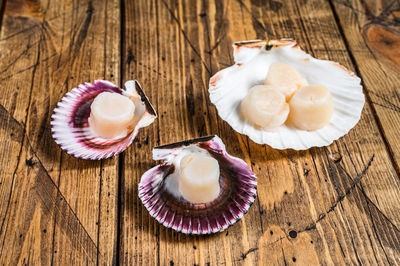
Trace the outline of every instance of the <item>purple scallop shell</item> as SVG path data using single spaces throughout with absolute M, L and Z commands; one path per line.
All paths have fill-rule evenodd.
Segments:
M 257 178 L 248 165 L 241 159 L 231 156 L 226 152 L 225 147 L 221 139 L 217 136 L 209 136 L 153 148 L 153 159 L 158 160 L 164 160 L 164 162 L 152 168 L 143 174 L 139 186 L 139 196 L 144 205 L 149 212 L 151 216 L 164 226 L 186 234 L 192 234 L 199 235 L 220 232 L 224 230 L 239 220 L 246 213 L 256 198 L 257 184 Z M 218 160 L 220 167 L 220 181 L 221 191 L 218 197 L 214 201 L 204 204 L 194 204 L 187 201 L 181 197 L 178 198 L 166 190 L 165 182 L 166 178 L 174 172 L 176 167 L 173 162 L 174 158 L 184 149 L 192 145 L 207 151 L 212 157 Z
M 87 83 L 81 84 L 67 93 L 57 105 L 53 112 L 51 119 L 51 128 L 53 137 L 55 141 L 64 151 L 73 156 L 82 159 L 97 160 L 109 158 L 123 151 L 132 143 L 140 128 L 145 127 L 151 124 L 157 116 L 155 111 L 137 81 L 128 81 L 125 83 L 126 91 L 120 88 L 111 82 L 102 80 L 97 80 L 93 83 Z M 96 136 L 89 126 L 90 106 L 96 96 L 103 92 L 110 92 L 122 94 L 130 97 L 134 97 L 143 103 L 140 111 L 143 112 L 133 128 L 124 136 L 117 137 L 112 139 L 107 139 Z

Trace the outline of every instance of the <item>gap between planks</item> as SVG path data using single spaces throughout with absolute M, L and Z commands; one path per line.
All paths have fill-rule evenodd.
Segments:
M 124 173 L 125 169 L 124 164 L 124 158 L 125 160 L 124 151 L 118 155 L 118 180 L 117 211 L 117 233 L 116 239 L 117 237 L 116 257 L 115 261 L 116 265 L 120 265 L 120 261 L 121 243 L 122 222 L 121 218 L 123 213 L 122 212 L 121 204 L 122 198 L 122 181 L 124 177 Z M 124 57 L 125 41 L 125 5 L 124 0 L 120 0 L 120 43 L 120 79 L 119 84 L 122 89 L 124 85 L 125 71 L 126 70 Z
M 0 29 L 1 31 L 3 19 L 5 10 L 5 8 L 7 0 L 0 0 Z

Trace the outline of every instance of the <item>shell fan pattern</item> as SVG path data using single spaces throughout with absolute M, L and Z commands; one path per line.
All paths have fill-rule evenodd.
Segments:
M 255 175 L 244 161 L 238 158 L 230 156 L 226 151 L 223 143 L 219 137 L 215 136 L 211 136 L 187 141 L 175 143 L 153 148 L 153 160 L 163 160 L 163 162 L 144 173 L 139 184 L 139 196 L 144 205 L 149 212 L 151 216 L 164 226 L 186 234 L 192 234 L 199 235 L 220 232 L 224 230 L 237 221 L 246 213 L 254 201 L 256 196 L 257 182 Z M 220 168 L 220 175 L 219 179 L 220 189 L 220 193 L 216 199 L 208 203 L 200 204 L 195 204 L 187 201 L 177 192 L 170 189 L 178 186 L 173 177 L 179 172 L 179 163 L 181 158 L 189 152 L 200 152 L 212 157 L 218 161 Z
M 336 62 L 317 59 L 301 50 L 295 41 L 290 39 L 264 41 L 260 40 L 238 42 L 233 44 L 235 64 L 218 72 L 210 79 L 209 88 L 210 100 L 216 106 L 219 116 L 229 124 L 236 131 L 247 136 L 258 144 L 267 144 L 276 149 L 285 149 L 304 150 L 309 148 L 326 146 L 348 133 L 357 123 L 360 119 L 365 100 L 360 79 L 353 73 Z M 239 110 L 240 103 L 246 96 L 250 88 L 256 85 L 263 84 L 271 64 L 277 62 L 281 62 L 289 65 L 295 69 L 311 84 L 316 84 L 325 86 L 331 92 L 334 109 L 333 114 L 329 124 L 322 128 L 314 131 L 301 130 L 285 124 L 279 127 L 274 131 L 268 131 L 255 127 L 241 117 Z
M 97 80 L 93 83 L 87 83 L 81 84 L 67 93 L 57 105 L 53 112 L 51 119 L 51 128 L 53 137 L 55 141 L 64 151 L 73 156 L 82 159 L 97 160 L 109 158 L 118 154 L 127 148 L 133 141 L 138 132 L 138 130 L 151 124 L 157 116 L 155 111 L 138 82 L 132 80 L 125 83 L 125 91 L 107 80 Z M 91 104 L 96 96 L 103 92 L 118 93 L 128 97 L 133 100 L 138 114 L 133 121 L 133 125 L 126 134 L 110 139 L 101 138 L 94 133 L 89 124 L 90 108 Z

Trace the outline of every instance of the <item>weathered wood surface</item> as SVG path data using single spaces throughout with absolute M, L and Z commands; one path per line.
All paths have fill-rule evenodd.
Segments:
M 82 262 L 95 263 L 102 260 L 109 262 L 116 260 L 117 242 L 118 158 L 99 162 L 82 161 L 71 157 L 60 151 L 59 147 L 52 140 L 49 125 L 51 113 L 56 104 L 65 93 L 84 80 L 107 79 L 119 83 L 120 63 L 119 47 L 120 39 L 119 1 L 35 1 L 25 1 L 19 0 L 6 2 L 0 37 L 1 78 L 2 90 L 0 101 L 2 113 L 1 118 L 1 169 L 0 202 L 1 227 L 0 231 L 1 253 L 1 264 L 77 264 Z
M 360 75 L 367 89 L 366 93 L 369 98 L 371 104 L 380 129 L 385 136 L 387 142 L 387 147 L 393 158 L 397 170 L 399 173 L 400 159 L 400 140 L 398 136 L 398 130 L 400 126 L 400 98 L 399 94 L 400 72 L 400 5 L 399 1 L 354 0 L 348 1 L 334 0 L 333 3 L 335 13 L 342 28 L 349 49 L 357 65 L 357 71 Z
M 0 99 L 0 219 L 0 264 L 112 264 L 118 262 L 125 265 L 204 265 L 335 264 L 400 264 L 400 190 L 399 173 L 400 143 L 396 134 L 400 118 L 398 89 L 399 73 L 398 36 L 399 7 L 397 1 L 329 1 L 309 0 L 281 1 L 233 0 L 217 1 L 174 1 L 170 0 L 134 1 L 49 1 L 7 0 L 1 24 L 0 41 L 0 77 L 2 88 Z M 217 71 L 232 64 L 232 42 L 249 39 L 271 39 L 291 36 L 308 52 L 317 57 L 337 61 L 360 75 L 364 82 L 367 101 L 360 122 L 348 135 L 325 148 L 315 148 L 302 152 L 273 150 L 267 146 L 255 144 L 246 137 L 236 133 L 220 119 L 208 98 L 208 80 Z M 259 178 L 258 198 L 243 219 L 223 233 L 205 237 L 186 236 L 160 226 L 147 212 L 138 198 L 137 187 L 141 174 L 156 164 L 151 158 L 152 146 L 217 133 L 227 145 L 228 152 L 245 159 Z M 51 139 L 49 121 L 52 110 L 65 92 L 82 82 L 105 78 L 121 85 L 127 79 L 138 79 L 160 115 L 154 124 L 139 133 L 137 141 L 117 158 L 96 162 L 78 160 L 63 153 Z

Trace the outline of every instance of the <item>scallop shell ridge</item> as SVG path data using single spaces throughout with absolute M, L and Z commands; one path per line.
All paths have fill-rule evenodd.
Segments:
M 81 84 L 67 93 L 56 106 L 51 117 L 51 127 L 52 135 L 55 141 L 64 151 L 73 156 L 82 159 L 97 160 L 109 158 L 123 151 L 132 143 L 140 128 L 150 125 L 157 116 L 154 110 L 137 81 L 127 81 L 125 84 L 125 91 L 109 81 L 101 80 L 96 80 L 95 82 Z M 95 97 L 100 93 L 105 91 L 115 93 L 119 93 L 131 97 L 135 97 L 142 102 L 142 114 L 136 122 L 134 128 L 130 129 L 126 135 L 121 136 L 111 139 L 106 139 L 96 136 L 90 128 L 88 120 L 90 113 L 90 106 Z
M 218 72 L 210 79 L 209 88 L 210 100 L 216 106 L 219 116 L 228 123 L 236 131 L 247 136 L 258 144 L 266 144 L 277 149 L 287 149 L 304 150 L 309 148 L 326 146 L 348 133 L 359 121 L 365 101 L 360 79 L 352 72 L 336 62 L 317 59 L 301 50 L 295 41 L 290 39 L 264 41 L 258 40 L 238 42 L 233 44 L 233 50 L 235 64 Z M 246 96 L 248 91 L 252 86 L 263 83 L 268 71 L 269 65 L 277 61 L 287 63 L 298 71 L 312 84 L 324 85 L 331 92 L 335 109 L 330 124 L 316 131 L 306 131 L 283 125 L 273 132 L 258 129 L 242 119 L 238 111 L 241 100 Z
M 224 145 L 219 137 L 215 136 L 211 136 L 198 139 L 161 146 L 153 149 L 153 159 L 158 160 L 165 160 L 162 164 L 156 166 L 144 173 L 139 184 L 139 197 L 151 216 L 166 227 L 182 233 L 199 235 L 220 232 L 226 229 L 240 219 L 248 210 L 254 201 L 256 196 L 257 184 L 256 177 L 247 164 L 239 158 L 233 157 L 226 153 Z M 191 146 L 195 146 L 206 150 L 212 156 L 218 160 L 221 168 L 222 164 L 230 166 L 221 169 L 221 175 L 220 180 L 221 192 L 217 199 L 210 203 L 204 204 L 191 204 L 183 199 L 177 198 L 166 191 L 165 186 L 166 178 L 170 175 L 174 173 L 176 167 L 173 162 L 174 158 L 184 149 Z

